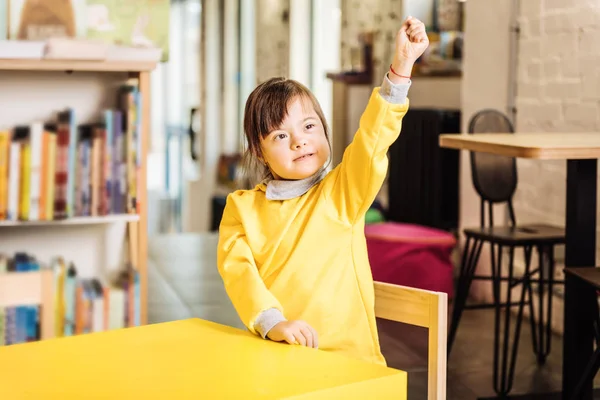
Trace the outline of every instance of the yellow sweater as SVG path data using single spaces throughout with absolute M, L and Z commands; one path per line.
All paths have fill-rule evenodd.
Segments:
M 304 320 L 317 331 L 320 350 L 336 352 L 367 361 L 386 365 L 380 349 L 374 312 L 374 291 L 364 232 L 364 217 L 384 181 L 388 167 L 387 150 L 400 134 L 402 119 L 408 109 L 408 98 L 404 105 L 392 104 L 383 99 L 375 87 L 353 141 L 346 149 L 341 164 L 303 195 L 289 200 L 268 200 L 265 196 L 266 185 L 260 184 L 252 190 L 236 191 L 228 196 L 219 231 L 218 266 L 227 292 L 243 323 L 256 335 L 255 320 L 260 313 L 271 308 L 279 309 L 288 320 Z

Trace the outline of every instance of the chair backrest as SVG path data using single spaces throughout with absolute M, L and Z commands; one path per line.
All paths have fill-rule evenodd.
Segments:
M 516 189 L 517 183 L 516 160 L 513 158 L 491 154 L 475 152 L 470 152 L 471 167 L 473 184 L 476 190 L 483 200 L 494 203 L 510 201 Z M 513 125 L 505 115 L 497 110 L 486 109 L 478 112 L 471 118 L 468 129 L 470 134 L 477 133 L 514 133 Z
M 374 282 L 375 296 L 375 313 L 376 317 L 417 326 L 428 328 L 428 400 L 441 400 L 446 398 L 447 352 L 446 348 L 447 340 L 447 294 L 442 292 L 436 292 L 379 282 Z
M 0 274 L 0 307 L 6 307 L 32 305 L 40 305 L 40 320 L 41 338 L 46 339 L 54 337 L 54 278 L 52 270 L 43 270 L 34 272 L 14 272 Z

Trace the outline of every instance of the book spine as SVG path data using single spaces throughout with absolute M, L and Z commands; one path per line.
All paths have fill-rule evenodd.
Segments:
M 3 220 L 7 218 L 8 199 L 8 181 L 9 177 L 8 172 L 9 166 L 10 144 L 10 134 L 6 131 L 0 131 L 0 220 Z
M 46 180 L 47 184 L 46 189 L 46 202 L 45 206 L 46 210 L 46 216 L 47 220 L 54 220 L 54 205 L 55 193 L 56 171 L 57 149 L 57 135 L 54 133 L 50 133 L 48 137 L 48 162 L 46 172 Z
M 69 116 L 68 127 L 69 138 L 67 156 L 67 168 L 66 201 L 66 216 L 71 218 L 74 214 L 75 184 L 77 163 L 76 162 L 77 129 L 74 111 L 70 109 L 67 111 Z
M 8 190 L 7 214 L 5 219 L 14 221 L 18 220 L 18 216 L 20 185 L 21 143 L 14 141 L 10 144 Z
M 21 170 L 19 206 L 19 219 L 26 221 L 29 219 L 30 203 L 31 175 L 31 143 L 27 140 L 22 143 L 21 154 Z
M 67 193 L 68 171 L 70 134 L 68 125 L 64 124 L 60 124 L 57 134 L 57 149 L 55 183 L 55 191 L 54 214 L 55 219 L 63 219 L 67 217 Z
M 30 161 L 30 185 L 29 200 L 30 202 L 28 219 L 32 221 L 36 221 L 40 219 L 40 191 L 41 185 L 42 153 L 43 127 L 42 123 L 36 122 L 30 126 L 30 144 L 31 148 Z

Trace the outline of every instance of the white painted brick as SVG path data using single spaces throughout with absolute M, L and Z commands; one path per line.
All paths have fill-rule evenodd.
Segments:
M 537 99 L 541 96 L 542 90 L 542 85 L 538 83 L 522 83 L 518 85 L 518 96 L 525 99 Z
M 571 128 L 568 123 L 561 118 L 561 116 L 557 116 L 553 119 L 546 120 L 539 124 L 540 126 L 540 131 L 545 132 L 568 132 Z
M 543 68 L 542 63 L 538 62 L 532 62 L 527 65 L 527 75 L 529 78 L 530 82 L 540 82 L 543 80 L 544 76 Z
M 535 117 L 537 114 L 537 110 L 540 104 L 539 99 L 530 99 L 519 96 L 516 100 L 517 114 L 518 115 L 517 120 L 519 122 L 523 122 L 527 121 L 528 123 L 532 121 L 537 124 Z
M 550 13 L 546 13 L 543 19 L 543 25 L 545 33 L 549 34 L 552 33 L 569 33 L 576 32 L 578 27 L 579 22 L 578 19 L 580 14 L 578 9 L 571 9 L 567 10 L 555 11 Z
M 581 87 L 579 81 L 565 81 L 561 82 L 555 82 L 549 83 L 544 86 L 543 94 L 544 98 L 548 99 L 576 99 L 580 98 L 581 94 Z
M 600 55 L 590 55 L 586 56 L 579 56 L 580 62 L 580 66 L 581 78 L 584 79 L 592 78 L 596 78 L 600 72 Z
M 599 32 L 595 30 L 584 30 L 579 33 L 579 51 L 583 54 L 600 54 L 600 47 Z M 598 25 L 600 26 L 600 21 L 598 21 Z
M 595 103 L 569 103 L 564 104 L 564 117 L 566 122 L 571 123 L 578 125 L 582 124 L 594 126 L 598 121 L 598 105 Z
M 579 7 L 578 12 L 577 23 L 577 27 L 586 30 L 590 28 L 594 29 L 597 28 L 600 23 L 600 7 L 597 5 L 593 7 Z
M 581 78 L 580 66 L 580 62 L 579 58 L 575 57 L 570 57 L 572 58 L 567 57 L 566 59 L 562 59 L 561 70 L 562 77 L 567 78 Z
M 600 100 L 600 82 L 597 78 L 593 80 L 588 80 L 586 81 L 582 80 L 581 89 L 581 100 Z
M 563 9 L 572 7 L 572 0 L 544 0 L 543 3 L 543 9 L 544 11 L 548 11 L 563 10 Z M 524 0 L 525 3 L 529 0 Z
M 545 61 L 542 65 L 542 69 L 543 79 L 546 82 L 555 82 L 560 80 L 562 75 L 561 72 L 561 59 L 557 57 Z
M 533 104 L 526 104 L 518 108 L 518 113 L 520 117 L 526 120 L 530 118 L 538 122 L 540 126 L 548 121 L 552 121 L 561 119 L 562 115 L 562 105 L 558 102 L 553 103 Z
M 569 1 L 567 0 L 570 5 L 574 7 L 585 8 L 595 8 L 599 7 L 599 4 L 597 0 L 571 0 Z
M 600 100 L 600 56 L 585 56 L 580 58 L 580 70 L 582 94 L 582 100 Z
M 520 14 L 524 17 L 539 17 L 542 12 L 542 0 L 528 0 L 520 2 Z
M 521 17 L 519 20 L 519 28 L 521 31 L 520 36 L 521 40 L 528 39 L 539 39 L 541 31 L 541 18 L 525 18 Z
M 543 54 L 542 58 L 563 57 L 573 56 L 578 48 L 578 35 L 570 33 L 552 33 L 544 36 L 541 41 L 541 50 Z
M 542 54 L 541 40 L 538 38 L 534 39 L 525 39 L 519 41 L 519 60 L 529 59 L 533 58 L 540 59 Z
M 520 132 L 535 132 L 540 130 L 539 125 L 535 120 L 531 119 L 521 118 L 520 112 L 523 110 L 519 109 L 517 111 L 517 126 L 516 130 Z
M 550 120 L 554 121 L 562 118 L 562 105 L 558 101 L 553 103 L 549 103 L 541 104 L 538 110 L 537 118 L 541 120 Z
M 533 19 L 529 19 L 528 24 L 529 22 L 529 34 L 533 37 L 539 37 L 541 33 L 542 25 L 542 19 L 540 18 L 531 18 Z

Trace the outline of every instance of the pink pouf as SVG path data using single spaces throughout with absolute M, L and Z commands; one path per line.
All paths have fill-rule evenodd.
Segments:
M 451 254 L 457 240 L 451 233 L 433 228 L 416 225 L 390 222 L 366 225 L 365 232 L 370 263 L 374 280 L 389 283 L 447 293 L 450 299 L 453 295 L 453 266 L 451 258 Z

